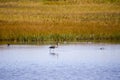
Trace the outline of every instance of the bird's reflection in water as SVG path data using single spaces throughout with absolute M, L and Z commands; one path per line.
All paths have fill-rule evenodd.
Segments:
M 57 57 L 58 60 L 59 55 L 60 54 L 56 53 L 53 52 L 49 54 L 52 56 Z

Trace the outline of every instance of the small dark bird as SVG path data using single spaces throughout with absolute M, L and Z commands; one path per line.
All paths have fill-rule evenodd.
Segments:
M 10 46 L 9 42 L 7 45 L 8 46 Z
M 101 47 L 100 50 L 104 50 L 104 47 Z

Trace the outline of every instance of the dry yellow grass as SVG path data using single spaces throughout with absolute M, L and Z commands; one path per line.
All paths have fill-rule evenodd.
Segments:
M 84 2 L 81 0 L 81 2 L 69 3 L 71 2 L 63 2 L 65 1 L 55 3 L 53 2 L 34 2 L 32 1 L 24 2 L 18 1 L 20 2 L 12 2 L 0 3 L 0 40 L 3 41 L 15 41 L 19 42 L 38 41 L 72 41 L 91 40 L 120 40 L 120 6 L 114 3 L 102 3 L 98 4 L 97 2 L 88 2 L 88 0 L 85 1 L 87 2 Z

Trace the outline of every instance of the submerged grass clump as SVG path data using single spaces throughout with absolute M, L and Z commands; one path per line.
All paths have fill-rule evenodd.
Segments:
M 27 43 L 34 42 L 42 42 L 57 41 L 61 42 L 68 41 L 95 41 L 97 40 L 120 41 L 120 11 L 119 0 L 54 0 L 37 0 L 33 1 L 17 0 L 12 1 L 8 0 L 3 1 L 0 1 L 0 41 L 15 42 L 29 42 Z

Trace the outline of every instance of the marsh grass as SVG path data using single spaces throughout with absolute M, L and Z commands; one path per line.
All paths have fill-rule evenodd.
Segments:
M 8 1 L 6 0 L 6 2 L 0 2 L 0 41 L 15 42 L 44 42 L 57 41 L 61 42 L 68 41 L 95 41 L 100 40 L 100 41 L 104 40 L 113 41 L 120 41 L 120 11 L 119 0 L 115 0 L 112 2 L 113 0 L 100 0 L 103 2 L 99 2 L 99 0 L 65 0 L 51 1 L 49 0 L 45 1 L 41 0 L 31 1 L 23 1 L 25 0 L 19 1 L 20 0 L 14 1 Z

